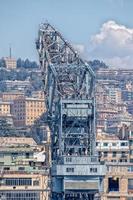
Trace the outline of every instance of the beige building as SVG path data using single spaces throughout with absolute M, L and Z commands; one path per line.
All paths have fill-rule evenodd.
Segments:
M 18 145 L 25 145 L 36 146 L 37 145 L 34 139 L 29 137 L 0 137 L 0 147 L 4 147 L 7 146 L 7 147 L 15 145 L 17 146 Z
M 5 200 L 25 200 L 23 199 L 30 200 L 48 200 L 49 191 L 50 191 L 48 183 L 49 183 L 49 172 L 47 166 L 47 164 L 50 162 L 47 160 L 48 156 L 46 156 L 47 152 L 45 146 L 46 145 L 38 145 L 32 138 L 16 137 L 1 137 L 0 140 L 0 195 L 0 199 Z
M 120 164 L 112 163 L 108 163 L 107 166 L 107 171 L 106 175 L 104 179 L 104 192 L 103 192 L 101 200 L 133 200 L 133 165 L 129 163 L 118 163 Z
M 39 174 L 38 172 L 34 173 L 25 172 L 21 171 L 5 171 L 3 174 L 1 171 L 1 175 L 2 177 L 0 181 L 1 182 L 0 191 L 0 196 L 2 200 L 44 200 L 48 200 L 48 197 L 49 189 L 47 185 L 48 181 L 48 175 L 44 173 L 45 172 Z
M 122 97 L 121 90 L 118 88 L 113 88 L 109 93 L 110 97 L 112 102 L 119 103 L 123 102 L 122 101 Z
M 12 113 L 14 117 L 14 125 L 19 127 L 20 126 L 26 126 L 34 124 L 35 120 L 36 120 L 45 112 L 45 108 L 44 99 L 30 98 L 24 97 L 26 98 L 23 98 L 15 99 L 12 107 Z
M 9 69 L 16 69 L 17 65 L 16 59 L 9 57 L 5 57 L 7 58 L 4 58 L 6 68 Z
M 11 106 L 12 104 L 10 102 L 0 101 L 0 115 L 7 115 L 11 114 Z
M 22 92 L 16 91 L 12 91 L 10 92 L 4 92 L 0 93 L 0 98 L 4 101 L 12 101 L 21 97 L 24 97 L 24 93 Z
M 132 158 L 132 152 L 131 154 L 133 143 L 133 134 L 131 131 L 129 135 L 129 140 L 124 139 L 120 139 L 115 135 L 110 135 L 99 130 L 97 133 L 97 140 L 96 149 L 97 149 L 100 162 L 105 162 L 107 169 L 106 174 L 104 178 L 103 185 L 103 192 L 101 195 L 101 200 L 133 200 L 133 163 L 131 162 Z

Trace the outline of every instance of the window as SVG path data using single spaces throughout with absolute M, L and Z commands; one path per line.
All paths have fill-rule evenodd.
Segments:
M 29 186 L 27 185 L 32 185 L 32 179 L 30 178 L 6 178 L 5 180 L 5 184 L 9 186 L 10 185 L 14 186 L 21 185 L 21 186 L 24 185 Z
M 18 191 L 0 191 L 0 195 L 1 199 L 12 200 L 26 200 L 24 199 L 29 200 L 40 200 L 40 195 L 39 193 L 41 192 L 37 191 L 20 191 L 22 192 Z
M 0 153 L 0 158 L 3 158 L 4 156 L 4 154 L 2 153 Z
M 132 191 L 133 187 L 133 179 L 128 179 L 128 189 L 130 190 L 131 189 Z
M 112 146 L 116 146 L 117 144 L 116 143 L 112 143 Z
M 103 146 L 108 146 L 108 143 L 103 143 Z
M 18 153 L 12 153 L 12 157 L 17 157 L 18 155 Z
M 122 152 L 121 155 L 123 157 L 127 156 L 126 155 L 125 152 Z
M 96 173 L 97 172 L 97 168 L 90 168 L 90 172 L 92 172 Z
M 130 154 L 133 155 L 133 150 L 130 150 Z
M 19 167 L 18 170 L 23 171 L 25 170 L 25 167 Z
M 98 156 L 101 156 L 103 154 L 100 152 L 98 152 Z
M 118 193 L 119 189 L 119 178 L 115 177 L 117 178 L 111 177 L 108 179 L 108 188 L 109 192 L 112 192 L 117 191 Z
M 4 170 L 8 170 L 6 171 L 10 170 L 10 167 L 4 167 Z
M 34 182 L 33 180 L 33 186 L 39 186 L 39 180 L 35 180 Z
M 116 162 L 116 160 L 111 160 L 111 162 Z
M 127 159 L 120 159 L 120 162 L 127 162 Z
M 96 146 L 100 145 L 99 144 L 99 142 L 96 142 Z
M 31 156 L 29 155 L 31 154 L 27 153 L 25 154 L 26 158 L 29 158 Z
M 114 152 L 112 153 L 112 157 L 116 157 L 116 154 L 118 153 Z
M 133 172 L 133 166 L 129 166 L 128 169 L 129 172 Z
M 74 168 L 66 168 L 66 172 L 74 172 Z
M 72 162 L 72 158 L 70 157 L 66 157 L 66 162 Z
M 123 142 L 122 141 L 121 146 L 128 146 L 128 143 L 127 142 Z
M 104 152 L 104 157 L 107 157 L 108 156 L 108 152 Z
M 131 147 L 132 145 L 133 147 L 133 140 L 131 140 L 129 142 Z

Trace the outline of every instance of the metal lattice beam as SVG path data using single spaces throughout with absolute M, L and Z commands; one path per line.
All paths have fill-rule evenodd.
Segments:
M 56 173 L 57 171 L 53 170 L 52 179 L 53 186 L 52 191 L 52 199 L 65 199 L 65 188 L 65 184 L 71 185 L 71 181 L 75 180 L 77 185 L 78 181 L 82 184 L 82 176 L 79 175 L 78 178 L 72 175 L 74 171 L 73 166 L 81 166 L 80 157 L 82 157 L 84 164 L 81 168 L 81 175 L 86 167 L 89 173 L 90 168 L 92 169 L 92 163 L 96 164 L 94 170 L 98 173 L 97 167 L 98 163 L 92 159 L 95 154 L 95 96 L 94 91 L 95 77 L 93 72 L 89 65 L 83 60 L 80 57 L 74 49 L 53 26 L 48 23 L 43 23 L 40 27 L 36 44 L 39 55 L 40 66 L 41 66 L 44 85 L 45 100 L 47 112 L 47 120 L 51 133 L 51 143 L 52 165 L 52 169 L 59 170 L 57 174 Z M 75 192 L 73 190 L 66 195 L 70 196 L 74 194 L 73 199 L 79 199 L 93 198 L 94 192 L 90 193 L 89 188 L 88 191 Z M 98 175 L 94 176 L 94 180 L 100 181 Z M 68 180 L 64 173 L 71 175 Z M 88 160 L 90 160 L 90 167 L 89 169 Z M 64 171 L 59 171 L 63 166 Z M 55 187 L 60 184 L 60 189 Z M 68 167 L 65 163 L 70 162 Z M 58 173 L 63 174 L 58 177 Z M 88 176 L 86 176 L 86 180 L 88 180 Z M 64 180 L 64 185 L 62 185 Z M 97 187 L 95 191 L 97 191 Z

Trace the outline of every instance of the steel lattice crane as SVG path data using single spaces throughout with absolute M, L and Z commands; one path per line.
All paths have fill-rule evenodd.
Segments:
M 47 110 L 47 120 L 51 133 L 51 137 L 52 171 L 52 199 L 89 199 L 93 199 L 94 195 L 99 189 L 101 182 L 99 184 L 100 178 L 104 174 L 99 174 L 102 170 L 98 171 L 97 165 L 100 169 L 101 166 L 98 162 L 95 153 L 95 108 L 94 87 L 95 77 L 93 72 L 88 63 L 84 62 L 73 48 L 53 26 L 48 23 L 45 23 L 40 25 L 36 46 L 39 54 L 39 59 L 42 71 L 42 75 L 44 84 L 45 102 Z M 86 189 L 85 182 L 90 185 L 92 184 L 90 180 L 95 183 L 92 194 L 89 189 Z M 83 170 L 87 170 L 85 175 Z M 84 182 L 82 179 L 84 176 Z

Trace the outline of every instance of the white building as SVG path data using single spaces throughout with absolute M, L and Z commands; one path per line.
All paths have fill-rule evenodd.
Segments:
M 4 59 L 6 68 L 9 69 L 16 69 L 17 65 L 16 59 L 9 57 L 5 57 Z

